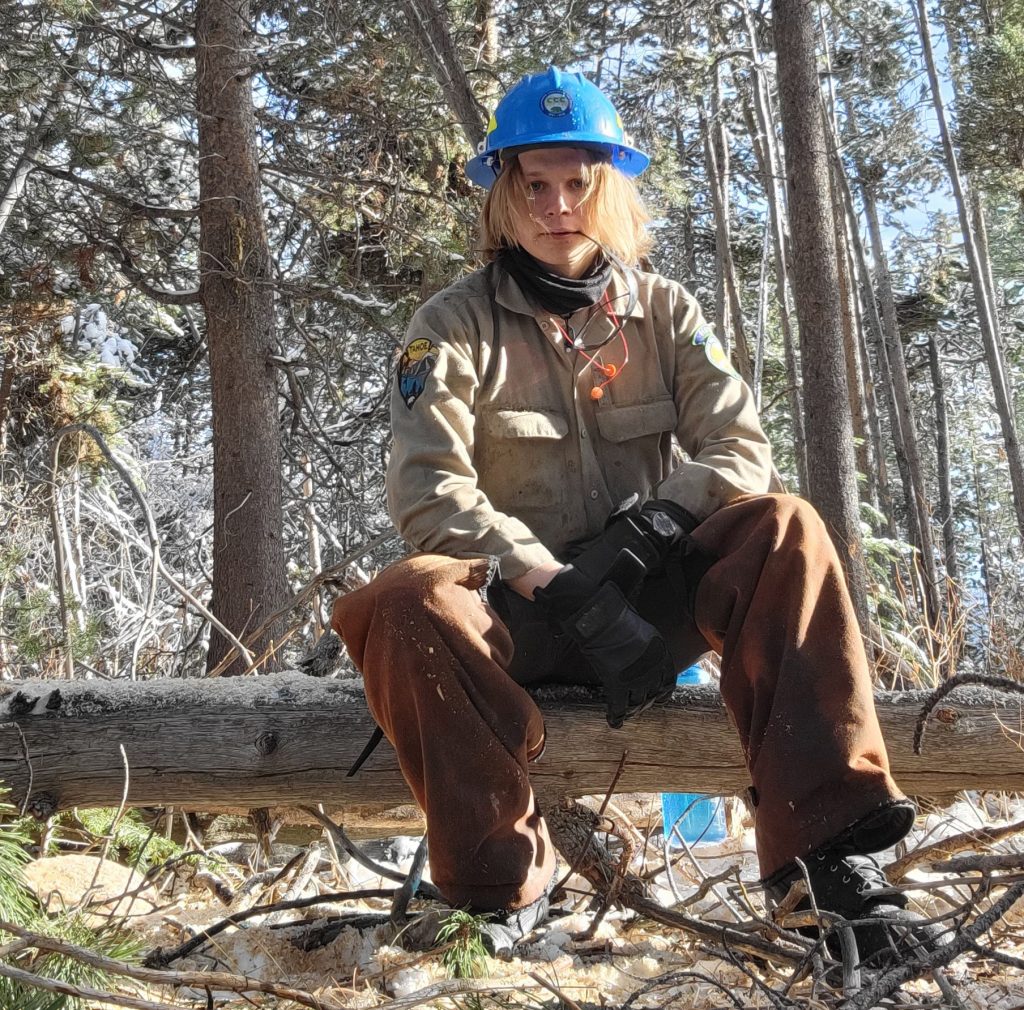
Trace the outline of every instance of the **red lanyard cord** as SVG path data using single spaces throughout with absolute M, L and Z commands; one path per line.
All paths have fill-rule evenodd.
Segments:
M 623 347 L 623 361 L 621 365 L 606 364 L 586 352 L 578 341 L 571 338 L 567 330 L 555 319 L 556 324 L 568 348 L 574 349 L 598 372 L 604 376 L 604 380 L 596 384 L 591 391 L 591 399 L 600 400 L 604 395 L 604 389 L 621 371 L 629 363 L 629 349 L 624 330 L 624 325 L 612 309 L 606 290 L 602 295 L 600 303 L 606 314 L 613 324 L 613 330 L 611 336 L 597 347 L 598 352 L 616 335 L 620 336 Z

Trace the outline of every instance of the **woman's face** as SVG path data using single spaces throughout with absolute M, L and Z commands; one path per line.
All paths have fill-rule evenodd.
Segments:
M 587 151 L 578 148 L 554 146 L 523 151 L 518 157 L 523 179 L 525 202 L 516 222 L 516 241 L 527 251 L 552 271 L 567 277 L 576 278 L 585 273 L 597 253 L 597 246 L 587 236 L 587 213 L 581 202 L 587 189 L 583 173 L 592 162 Z

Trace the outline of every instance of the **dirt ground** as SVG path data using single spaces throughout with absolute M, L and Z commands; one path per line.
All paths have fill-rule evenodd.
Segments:
M 441 1006 L 606 1007 L 722 1007 L 855 1006 L 854 997 L 811 977 L 786 988 L 787 966 L 731 960 L 693 936 L 614 906 L 594 929 L 593 887 L 580 876 L 569 876 L 557 914 L 536 931 L 510 961 L 487 958 L 482 979 L 452 980 L 439 951 L 406 951 L 386 918 L 391 900 L 373 899 L 321 904 L 255 916 L 221 932 L 168 966 L 171 970 L 216 971 L 272 981 L 317 997 L 324 1008 Z M 396 883 L 335 852 L 325 835 L 312 849 L 281 845 L 272 852 L 271 868 L 290 867 L 276 882 L 264 865 L 251 866 L 257 848 L 252 844 L 220 843 L 200 873 L 185 869 L 159 876 L 131 907 L 125 925 L 149 948 L 171 949 L 230 914 L 288 898 L 334 892 L 397 887 Z M 673 865 L 665 869 L 659 796 L 619 797 L 607 810 L 637 849 L 630 869 L 649 876 L 650 895 L 665 908 L 683 908 L 707 921 L 738 922 L 761 910 L 751 826 L 733 815 L 726 839 L 671 853 Z M 1024 1005 L 1024 902 L 1018 902 L 983 939 L 983 946 L 1020 965 L 994 963 L 993 957 L 970 950 L 941 972 L 903 984 L 895 1006 L 1013 1009 Z M 942 839 L 1023 819 L 1024 805 L 1014 797 L 971 796 L 921 817 L 903 849 L 880 855 L 882 864 Z M 948 915 L 950 908 L 973 900 L 980 910 L 992 900 L 968 882 L 978 875 L 939 873 L 923 865 L 909 871 L 912 907 L 926 916 Z M 150 986 L 147 995 L 166 1006 L 293 1007 L 299 1003 L 264 995 L 185 986 L 174 991 Z M 386 870 L 407 872 L 420 838 L 410 834 L 360 842 L 361 849 Z M 1015 879 L 1024 878 L 1024 838 L 1013 835 L 973 849 L 984 855 L 1021 853 Z M 722 877 L 699 902 L 686 905 L 703 880 Z M 414 900 L 410 912 L 428 907 Z

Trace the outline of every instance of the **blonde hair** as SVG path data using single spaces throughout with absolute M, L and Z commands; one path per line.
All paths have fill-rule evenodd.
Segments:
M 585 151 L 593 159 L 583 166 L 582 177 L 585 187 L 580 206 L 585 216 L 587 236 L 604 249 L 612 252 L 628 265 L 638 265 L 653 244 L 646 225 L 650 218 L 643 205 L 634 183 L 597 152 Z M 517 246 L 516 223 L 528 215 L 528 196 L 522 169 L 517 156 L 513 156 L 495 181 L 484 202 L 479 221 L 480 251 L 485 261 L 493 260 L 501 250 Z

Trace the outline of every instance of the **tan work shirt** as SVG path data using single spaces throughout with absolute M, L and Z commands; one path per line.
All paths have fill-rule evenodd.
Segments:
M 771 452 L 758 420 L 751 392 L 729 364 L 695 300 L 681 285 L 655 274 L 637 272 L 638 298 L 620 335 L 595 350 L 615 330 L 612 319 L 601 305 L 575 313 L 569 327 L 583 338 L 583 352 L 568 348 L 557 318 L 530 303 L 510 275 L 493 264 L 440 291 L 418 310 L 411 322 L 392 397 L 393 449 L 387 473 L 388 508 L 400 534 L 417 549 L 460 557 L 497 557 L 502 579 L 516 578 L 558 554 L 571 539 L 598 532 L 614 508 L 631 494 L 672 499 L 701 520 L 738 495 L 768 490 Z M 616 272 L 607 292 L 611 312 L 621 315 L 628 307 L 628 286 Z M 586 357 L 620 369 L 596 401 L 590 391 L 606 379 Z M 689 458 L 673 469 L 672 433 Z

